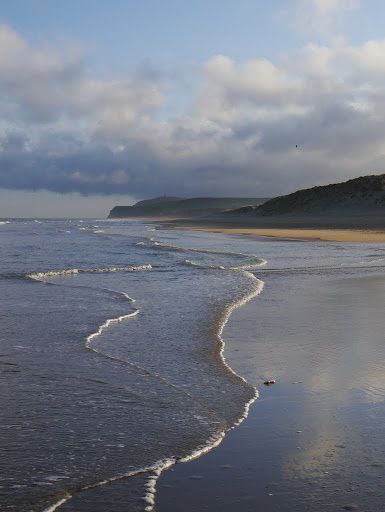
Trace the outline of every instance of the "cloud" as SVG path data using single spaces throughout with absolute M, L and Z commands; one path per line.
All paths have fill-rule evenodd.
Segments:
M 255 59 L 237 63 L 225 56 L 219 55 L 210 59 L 204 66 L 205 81 L 201 95 L 201 112 L 217 113 L 223 118 L 227 118 L 233 114 L 237 115 L 238 108 L 243 106 L 263 109 L 275 106 L 282 106 L 289 103 L 298 103 L 303 90 L 303 83 L 299 77 L 291 76 L 285 69 L 277 67 L 270 61 L 263 59 Z
M 6 120 L 17 120 L 21 122 L 40 124 L 57 121 L 60 116 L 64 120 L 70 121 L 86 118 L 89 123 L 97 124 L 101 115 L 105 123 L 113 124 L 115 119 L 129 123 L 134 121 L 136 117 L 157 107 L 162 101 L 162 94 L 159 84 L 140 75 L 121 79 L 108 79 L 102 80 L 89 74 L 79 52 L 76 48 L 66 48 L 64 52 L 55 49 L 33 47 L 12 29 L 3 24 L 0 28 L 0 90 L 3 115 Z
M 167 97 L 168 77 L 161 73 L 137 70 L 122 77 L 95 77 L 87 67 L 85 59 L 77 48 L 61 52 L 50 46 L 40 47 L 31 44 L 9 27 L 1 26 L 0 34 L 0 187 L 18 190 L 45 190 L 62 193 L 101 194 L 127 194 L 138 198 L 166 193 L 176 195 L 226 195 L 263 196 L 289 192 L 299 187 L 329 182 L 384 169 L 385 137 L 384 41 L 369 41 L 357 47 L 340 41 L 326 45 L 309 44 L 275 63 L 259 57 L 239 62 L 224 55 L 213 56 L 201 67 L 199 84 L 189 108 L 168 120 L 161 115 Z
M 334 36 L 336 29 L 340 27 L 341 23 L 350 12 L 359 8 L 361 3 L 360 0 L 296 0 L 290 11 L 286 11 L 284 15 L 290 22 L 291 27 L 297 31 L 309 35 L 313 38 L 316 36 L 320 36 L 329 38 Z

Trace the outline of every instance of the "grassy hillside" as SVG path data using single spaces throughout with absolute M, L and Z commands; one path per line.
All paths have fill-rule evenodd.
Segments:
M 288 195 L 273 198 L 254 208 L 239 208 L 230 213 L 257 216 L 266 216 L 289 215 L 293 216 L 312 215 L 340 215 L 344 216 L 372 214 L 374 215 L 385 214 L 385 174 L 360 177 L 340 183 L 300 190 Z

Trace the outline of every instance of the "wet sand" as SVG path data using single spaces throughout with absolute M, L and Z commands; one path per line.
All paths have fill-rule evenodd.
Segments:
M 259 388 L 260 395 L 243 424 L 227 434 L 222 444 L 207 455 L 187 464 L 178 464 L 159 479 L 156 512 L 215 512 L 250 511 L 287 512 L 358 510 L 368 512 L 384 511 L 385 497 L 384 477 L 385 457 L 385 349 L 384 339 L 385 277 L 382 270 L 352 271 L 339 269 L 335 271 L 307 271 L 301 274 L 288 270 L 277 273 L 266 271 L 255 272 L 257 276 L 265 281 L 265 290 L 257 299 L 234 312 L 224 332 L 227 362 L 240 374 Z M 262 384 L 267 378 L 277 379 L 277 383 L 269 388 Z
M 192 227 L 185 227 L 185 229 L 199 229 L 199 231 L 210 231 L 220 233 L 259 236 L 285 238 L 305 240 L 316 240 L 346 242 L 358 242 L 362 243 L 385 242 L 385 231 L 381 231 L 366 229 L 367 230 L 349 229 L 323 229 L 301 228 L 248 228 L 226 227 L 219 227 L 215 226 L 211 228 L 202 226 L 198 228 Z

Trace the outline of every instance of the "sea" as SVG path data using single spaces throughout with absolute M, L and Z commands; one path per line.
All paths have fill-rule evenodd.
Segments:
M 247 462 L 247 475 L 258 467 L 273 481 L 281 480 L 281 499 L 274 502 L 275 492 L 256 491 L 256 480 L 243 479 L 242 494 L 255 497 L 251 503 L 229 499 L 232 510 L 255 510 L 261 502 L 266 510 L 311 510 L 314 503 L 321 505 L 335 491 L 323 481 L 309 493 L 309 475 L 325 478 L 338 464 L 321 451 L 349 452 L 339 465 L 339 489 L 355 487 L 355 468 L 362 472 L 363 457 L 374 472 L 383 469 L 380 453 L 384 452 L 384 364 L 385 244 L 360 244 L 276 239 L 173 229 L 142 220 L 70 219 L 66 220 L 4 219 L 0 222 L 0 380 L 2 392 L 0 406 L 0 510 L 22 512 L 129 512 L 157 510 L 159 481 L 194 459 L 198 465 L 254 421 L 255 428 L 232 445 L 230 457 L 269 444 L 270 459 L 261 453 Z M 190 488 L 178 492 L 178 479 L 165 489 L 161 510 L 205 510 L 205 494 L 194 506 L 183 498 L 189 495 L 194 478 L 181 482 Z M 334 427 L 331 421 L 320 431 L 323 416 L 312 423 L 299 407 L 310 390 L 311 417 L 328 405 L 337 433 L 345 432 L 344 440 L 335 434 L 334 451 L 325 440 Z M 207 510 L 226 510 L 217 490 Z M 367 498 L 374 505 L 361 510 L 376 510 L 384 495 Z M 295 462 L 301 449 L 314 458 Z M 292 432 L 294 439 L 282 444 L 283 432 Z M 263 386 L 266 379 L 277 380 L 272 389 Z M 368 416 L 373 431 L 365 438 Z M 286 414 L 292 423 L 286 428 L 284 418 Z M 214 469 L 216 483 L 223 477 Z M 271 409 L 263 408 L 264 396 Z M 275 431 L 267 440 L 263 433 Z

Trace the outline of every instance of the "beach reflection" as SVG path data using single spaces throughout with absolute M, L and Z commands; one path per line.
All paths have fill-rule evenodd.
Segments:
M 275 407 L 279 407 L 284 400 L 297 402 L 294 408 L 287 407 L 278 428 L 272 427 L 271 437 L 285 435 L 286 441 L 284 447 L 280 444 L 279 452 L 271 454 L 280 458 L 280 477 L 285 487 L 292 481 L 292 489 L 286 495 L 295 506 L 297 493 L 304 494 L 307 486 L 312 488 L 307 505 L 314 501 L 335 503 L 345 495 L 347 499 L 354 496 L 355 503 L 361 501 L 362 510 L 379 510 L 372 495 L 378 494 L 377 481 L 371 473 L 383 462 L 383 452 L 385 377 L 384 311 L 385 301 L 385 279 L 383 275 L 365 275 L 364 270 L 359 276 L 352 274 L 341 277 L 309 275 L 299 281 L 290 277 L 270 283 L 267 294 L 255 306 L 261 316 L 269 319 L 267 328 L 261 321 L 253 347 L 259 373 L 272 375 L 279 380 L 282 390 L 276 389 Z M 242 365 L 257 385 L 255 370 Z M 275 296 L 281 284 L 290 290 L 285 294 L 282 289 L 279 299 Z M 262 397 L 269 400 L 270 389 L 262 392 Z M 281 321 L 275 323 L 271 320 L 278 315 Z M 271 357 L 273 342 L 275 357 Z M 282 434 L 285 425 L 288 430 Z M 258 412 L 257 404 L 254 413 Z

